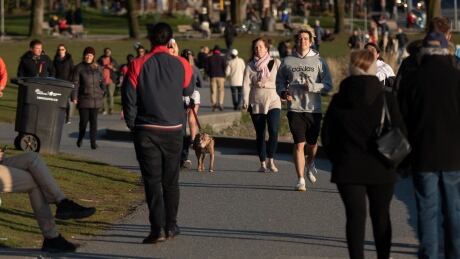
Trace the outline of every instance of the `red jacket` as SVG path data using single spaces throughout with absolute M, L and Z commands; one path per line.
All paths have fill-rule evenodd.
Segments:
M 6 66 L 2 58 L 0 58 L 0 92 L 2 92 L 6 87 L 7 82 L 8 78 L 7 69 L 6 71 Z

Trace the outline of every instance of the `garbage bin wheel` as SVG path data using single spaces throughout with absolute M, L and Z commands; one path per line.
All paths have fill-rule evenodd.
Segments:
M 38 152 L 39 150 L 39 141 L 37 137 L 33 135 L 25 134 L 20 136 L 20 149 L 24 151 L 30 152 L 30 151 L 34 152 Z

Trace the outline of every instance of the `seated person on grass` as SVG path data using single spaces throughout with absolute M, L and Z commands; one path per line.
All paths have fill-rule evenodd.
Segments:
M 56 227 L 55 218 L 62 219 L 80 219 L 88 217 L 94 214 L 96 209 L 93 207 L 84 207 L 67 198 L 59 188 L 50 171 L 42 159 L 37 153 L 29 152 L 9 157 L 5 157 L 4 149 L 0 149 L 0 193 L 29 193 L 30 202 L 40 229 L 44 237 L 44 241 L 41 250 L 47 252 L 74 252 L 78 246 L 69 242 L 58 233 Z M 57 206 L 56 215 L 53 217 L 49 204 L 54 204 Z

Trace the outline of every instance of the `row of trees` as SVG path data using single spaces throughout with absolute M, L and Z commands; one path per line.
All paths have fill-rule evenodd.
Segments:
M 42 35 L 42 25 L 44 21 L 44 14 L 45 0 L 32 0 L 30 25 L 29 28 L 29 36 L 34 37 Z M 127 10 L 127 17 L 129 29 L 129 36 L 132 38 L 140 38 L 140 32 L 138 20 L 138 10 L 136 0 L 127 0 L 126 4 Z M 246 8 L 249 0 L 231 0 L 231 17 L 233 22 L 238 24 L 243 20 L 246 13 Z M 345 7 L 346 0 L 334 0 L 335 24 L 335 32 L 340 34 L 344 29 Z M 427 8 L 427 15 L 428 21 L 433 17 L 441 14 L 441 0 L 425 0 Z M 212 9 L 212 0 L 204 0 L 203 5 L 207 7 L 208 11 Z M 168 0 L 168 5 L 170 13 L 174 10 L 175 0 Z M 99 0 L 95 3 L 100 2 Z

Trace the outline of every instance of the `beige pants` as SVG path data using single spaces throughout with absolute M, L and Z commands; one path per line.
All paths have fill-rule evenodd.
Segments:
M 33 152 L 30 152 L 10 157 L 5 158 L 0 166 L 0 192 L 25 193 L 29 193 L 30 202 L 39 226 L 45 238 L 53 238 L 58 236 L 56 225 L 49 204 L 52 203 L 57 203 L 65 198 L 64 194 L 60 190 L 51 173 L 44 162 L 38 154 Z
M 224 101 L 224 90 L 225 78 L 223 77 L 215 77 L 211 78 L 211 103 L 213 107 L 219 106 L 223 107 Z M 217 103 L 217 97 L 219 101 Z
M 109 112 L 110 114 L 113 110 L 114 106 L 114 102 L 115 84 L 113 83 L 109 84 L 107 84 L 105 85 L 106 89 L 106 92 L 103 98 L 104 104 L 104 112 Z

